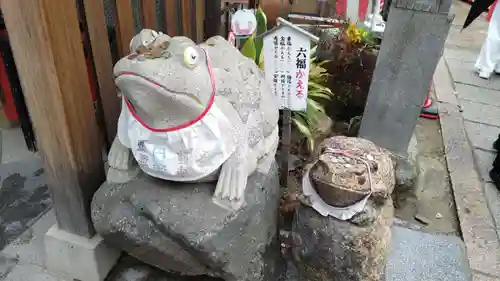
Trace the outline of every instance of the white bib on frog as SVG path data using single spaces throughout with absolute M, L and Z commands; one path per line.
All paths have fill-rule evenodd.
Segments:
M 192 181 L 201 179 L 215 172 L 229 157 L 236 150 L 236 141 L 232 132 L 233 128 L 225 115 L 219 110 L 214 102 L 204 116 L 192 125 L 176 130 L 164 132 L 148 129 L 135 117 L 125 99 L 123 97 L 122 108 L 118 124 L 118 135 L 120 142 L 131 150 L 135 158 L 144 172 L 154 177 L 175 181 Z

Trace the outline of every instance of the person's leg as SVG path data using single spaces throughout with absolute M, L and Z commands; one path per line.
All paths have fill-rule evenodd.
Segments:
M 500 72 L 500 65 L 498 65 L 500 61 L 500 8 L 498 8 L 500 5 L 496 5 L 489 25 L 487 37 L 483 44 L 482 48 L 475 65 L 476 70 L 481 78 L 488 79 L 494 71 L 496 72 Z
M 429 88 L 424 104 L 421 111 L 420 117 L 431 119 L 437 119 L 439 118 L 439 114 L 437 105 L 435 104 L 430 96 L 430 93 L 432 85 Z
M 494 142 L 493 147 L 497 150 L 495 159 L 494 160 L 492 166 L 493 166 L 489 173 L 490 177 L 498 189 L 500 189 L 500 156 L 499 152 L 500 140 L 500 135 L 499 135 L 497 140 Z
M 388 17 L 392 0 L 385 0 L 384 3 L 384 5 L 381 12 L 380 13 L 384 21 L 387 22 Z

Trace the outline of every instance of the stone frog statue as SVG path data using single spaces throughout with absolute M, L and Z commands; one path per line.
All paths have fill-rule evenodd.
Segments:
M 232 210 L 240 209 L 244 202 L 244 193 L 249 175 L 256 170 L 266 173 L 273 162 L 278 143 L 278 107 L 263 73 L 251 60 L 246 58 L 233 46 L 220 36 L 213 37 L 199 45 L 185 37 L 170 37 L 152 30 L 143 30 L 133 38 L 130 44 L 130 54 L 119 61 L 114 68 L 115 82 L 122 96 L 122 109 L 118 124 L 118 132 L 110 150 L 108 161 L 110 167 L 107 177 L 109 183 L 125 183 L 140 175 L 139 169 L 153 177 L 171 181 L 190 182 L 217 181 L 213 199 L 215 203 Z

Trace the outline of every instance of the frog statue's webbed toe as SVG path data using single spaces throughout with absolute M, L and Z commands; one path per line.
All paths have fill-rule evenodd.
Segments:
M 120 141 L 118 137 L 115 137 L 108 156 L 108 161 L 109 169 L 107 173 L 107 182 L 112 183 L 125 183 L 137 177 L 139 173 L 140 169 L 135 161 L 129 148 L 125 147 Z
M 243 139 L 239 144 L 236 150 L 221 167 L 219 178 L 217 182 L 215 191 L 213 195 L 213 202 L 222 207 L 231 210 L 238 210 L 244 205 L 245 189 L 246 189 L 248 176 L 250 172 L 247 159 L 248 153 L 248 143 Z

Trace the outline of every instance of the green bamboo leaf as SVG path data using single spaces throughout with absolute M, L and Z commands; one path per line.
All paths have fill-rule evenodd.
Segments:
M 301 118 L 308 123 L 307 120 L 308 118 L 306 112 L 299 111 L 295 111 L 294 113 L 293 111 L 293 116 L 297 115 L 301 117 L 299 118 Z
M 308 142 L 309 149 L 312 150 L 313 147 L 314 149 L 314 137 L 307 122 L 299 115 L 297 114 L 292 117 L 292 121 L 299 131 L 300 132 L 307 138 Z
M 326 64 L 330 62 L 332 60 L 324 60 L 324 61 L 317 63 L 317 66 L 321 67 Z
M 256 48 L 255 44 L 254 35 L 251 35 L 246 41 L 241 49 L 241 53 L 245 56 L 251 59 L 255 62 L 256 60 Z
M 264 70 L 265 69 L 264 66 L 265 68 L 264 63 L 264 54 L 262 51 L 260 54 L 260 57 L 258 65 L 261 70 Z
M 313 89 L 315 89 L 328 94 L 333 95 L 333 93 L 330 88 L 327 87 L 319 84 L 313 81 L 308 81 L 308 88 Z
M 299 131 L 300 132 L 305 136 L 308 137 L 312 137 L 312 133 L 309 127 L 309 124 L 299 115 L 297 115 L 292 117 L 292 121 Z
M 330 95 L 326 93 L 319 91 L 309 91 L 308 95 L 311 97 L 318 98 L 326 99 L 327 100 L 332 100 L 332 95 Z
M 256 13 L 257 29 L 257 36 L 261 35 L 267 31 L 267 19 L 265 14 L 261 8 L 259 7 Z M 258 59 L 256 62 L 259 66 L 262 61 L 262 57 L 261 55 L 263 47 L 263 37 L 261 36 L 255 40 L 256 52 L 256 58 Z
M 308 98 L 307 101 L 308 107 L 312 107 L 310 108 L 316 111 L 319 111 L 324 113 L 325 111 L 324 107 L 319 103 L 316 101 L 312 99 Z

